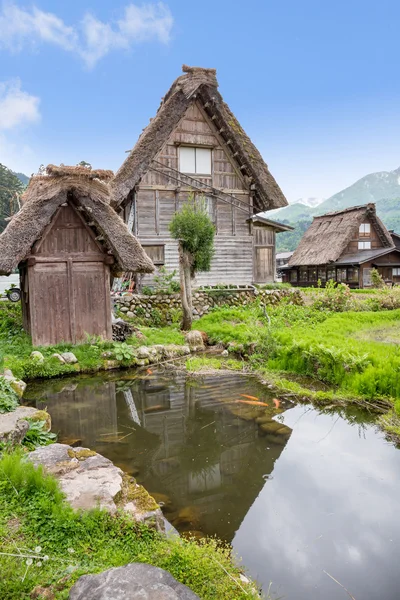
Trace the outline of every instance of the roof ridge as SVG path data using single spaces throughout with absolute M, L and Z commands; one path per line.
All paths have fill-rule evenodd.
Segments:
M 329 216 L 335 216 L 344 213 L 361 210 L 362 209 L 371 209 L 376 210 L 376 206 L 375 203 L 367 203 L 367 204 L 352 206 L 354 207 L 350 207 L 337 211 L 333 211 L 319 215 L 314 216 L 313 219 L 323 218 Z

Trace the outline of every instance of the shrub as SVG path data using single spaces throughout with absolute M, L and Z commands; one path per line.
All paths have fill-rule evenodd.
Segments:
M 317 295 L 314 300 L 314 307 L 318 310 L 326 310 L 334 312 L 342 312 L 351 309 L 351 302 L 352 298 L 350 289 L 345 283 L 337 283 L 330 279 L 326 284 L 325 288 L 319 290 Z
M 13 411 L 18 405 L 18 396 L 12 388 L 9 382 L 4 377 L 0 377 L 0 413 L 3 413 Z

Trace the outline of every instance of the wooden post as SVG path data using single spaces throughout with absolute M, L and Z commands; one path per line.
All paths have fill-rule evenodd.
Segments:
M 68 258 L 67 263 L 67 275 L 68 289 L 69 309 L 70 327 L 72 343 L 76 343 L 76 322 L 74 294 L 73 283 L 73 263 L 72 258 Z

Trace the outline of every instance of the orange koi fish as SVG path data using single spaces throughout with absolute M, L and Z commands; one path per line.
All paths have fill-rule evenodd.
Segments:
M 268 406 L 268 404 L 260 401 L 257 401 L 241 400 L 240 399 L 235 402 L 242 403 L 243 403 L 256 406 Z
M 241 398 L 242 397 L 252 400 L 258 401 L 259 399 L 259 398 L 249 395 L 245 394 L 241 394 Z
M 275 398 L 274 397 L 273 401 L 276 408 L 279 408 L 281 403 L 280 400 L 279 400 Z
M 146 372 L 150 375 L 154 374 L 152 373 L 154 372 L 150 369 L 146 369 L 148 370 Z
M 158 405 L 150 407 L 144 409 L 145 414 L 146 413 L 159 410 L 161 409 L 165 409 L 165 406 L 161 405 Z

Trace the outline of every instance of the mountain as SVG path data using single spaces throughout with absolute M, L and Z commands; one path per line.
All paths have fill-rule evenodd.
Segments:
M 372 202 L 376 204 L 377 213 L 388 229 L 393 229 L 400 233 L 400 168 L 392 171 L 386 171 L 369 174 L 348 187 L 315 206 L 306 205 L 298 200 L 286 207 L 266 213 L 268 217 L 295 227 L 295 231 L 283 233 L 277 236 L 277 251 L 290 251 L 295 249 L 314 216 Z
M 365 204 L 371 202 L 375 203 L 383 199 L 391 199 L 400 198 L 400 168 L 393 171 L 386 171 L 369 174 L 343 190 L 327 199 L 326 201 L 319 205 L 316 214 L 323 214 L 327 212 L 344 209 L 359 204 Z
M 22 173 L 18 173 L 14 172 L 13 173 L 21 182 L 24 186 L 27 186 L 30 178 L 26 175 Z
M 305 206 L 314 208 L 323 203 L 325 199 L 323 198 L 313 197 L 309 197 L 307 198 L 300 198 L 295 201 L 291 203 L 291 205 L 298 204 L 304 205 Z

